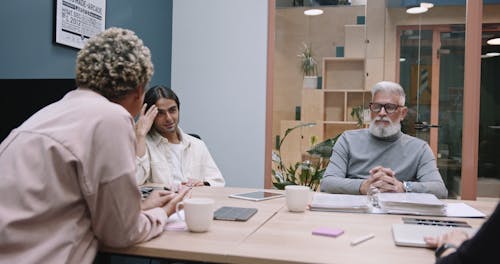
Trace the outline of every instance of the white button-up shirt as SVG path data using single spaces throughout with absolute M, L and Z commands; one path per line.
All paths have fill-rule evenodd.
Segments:
M 212 186 L 225 186 L 225 181 L 222 175 L 209 152 L 208 149 L 203 141 L 184 133 L 179 127 L 178 132 L 180 136 L 182 149 L 180 159 L 180 169 L 183 175 L 172 174 L 172 167 L 170 164 L 172 160 L 171 153 L 168 149 L 169 147 L 168 140 L 152 129 L 146 137 L 146 143 L 147 149 L 144 156 L 136 158 L 137 167 L 136 178 L 139 185 L 143 184 L 147 182 L 164 184 L 174 189 L 182 182 L 187 182 L 189 179 L 207 182 Z

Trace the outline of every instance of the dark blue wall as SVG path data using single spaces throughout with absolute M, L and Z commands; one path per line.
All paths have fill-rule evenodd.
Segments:
M 53 42 L 55 0 L 9 0 L 0 2 L 0 79 L 74 79 L 74 67 L 77 49 L 56 44 Z M 170 86 L 171 76 L 171 62 L 172 4 L 171 0 L 107 0 L 106 15 L 106 27 L 117 26 L 134 30 L 151 50 L 155 71 L 151 84 L 164 84 Z

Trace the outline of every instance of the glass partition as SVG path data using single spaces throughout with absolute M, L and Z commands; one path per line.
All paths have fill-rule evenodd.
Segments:
M 398 25 L 399 51 L 399 79 L 407 93 L 407 105 L 409 109 L 409 116 L 404 122 L 403 128 L 407 133 L 427 141 L 433 149 L 437 158 L 438 166 L 448 189 L 450 199 L 461 195 L 462 139 L 463 124 L 464 95 L 465 7 L 442 7 L 435 13 L 447 15 L 441 18 L 434 14 L 409 15 L 397 10 L 391 11 L 394 17 L 401 15 L 400 22 L 404 16 L 409 20 L 414 19 L 414 25 Z M 489 45 L 486 41 L 500 35 L 498 24 L 492 23 L 483 23 L 480 94 L 481 98 L 479 137 L 478 177 L 477 196 L 489 196 L 500 197 L 500 171 L 498 127 L 500 116 L 496 110 L 500 101 L 500 94 L 493 83 L 500 84 L 500 75 L 493 73 L 498 69 L 500 58 L 500 45 Z M 492 14 L 494 10 L 498 10 L 498 5 L 484 5 L 485 14 Z M 489 16 L 488 20 L 500 20 L 500 14 Z M 426 25 L 421 24 L 425 15 Z
M 353 109 L 362 115 L 369 102 L 369 93 L 365 92 L 364 80 L 365 66 L 365 1 L 350 1 L 277 1 L 275 13 L 275 38 L 273 100 L 273 128 L 274 150 L 279 147 L 284 164 L 288 166 L 309 159 L 307 152 L 312 146 L 322 141 L 335 136 L 343 130 L 356 128 L 358 119 L 352 116 Z M 279 145 L 287 130 L 307 123 L 313 124 L 294 129 L 287 135 L 286 141 Z M 306 15 L 305 10 L 316 9 L 323 11 L 318 15 Z M 312 64 L 307 71 L 304 61 L 307 57 L 306 63 Z
M 400 30 L 400 82 L 406 91 L 407 97 L 408 116 L 404 122 L 404 128 L 405 132 L 428 142 L 437 154 L 438 167 L 449 191 L 449 197 L 456 197 L 459 193 L 459 187 L 461 172 L 462 135 L 463 83 L 465 30 L 463 25 L 450 25 L 448 26 L 425 26 L 423 30 L 420 26 L 406 26 L 407 29 Z M 431 114 L 435 110 L 439 119 L 432 121 Z M 434 145 L 430 138 L 433 133 L 438 140 Z M 434 97 L 437 104 L 433 104 Z M 433 83 L 433 79 L 439 79 Z
M 500 81 L 500 76 L 499 72 L 500 66 L 500 24 L 483 24 L 483 34 L 481 68 L 481 99 L 480 106 L 479 139 L 478 178 L 478 196 L 483 196 L 500 197 L 500 91 L 499 87 Z M 487 43 L 493 39 L 497 39 L 499 44 L 493 45 Z M 500 12 L 496 14 L 500 17 Z
M 461 192 L 462 142 L 463 120 L 464 99 L 465 1 L 444 2 L 434 1 L 435 6 L 423 14 L 408 14 L 402 1 L 284 1 L 276 0 L 273 99 L 273 149 L 280 147 L 283 161 L 288 165 L 310 159 L 306 151 L 314 144 L 335 136 L 346 130 L 366 126 L 368 112 L 365 105 L 371 100 L 369 90 L 373 84 L 381 80 L 399 81 L 406 90 L 409 114 L 402 127 L 405 132 L 429 142 L 437 159 L 439 169 L 448 188 L 450 198 L 459 197 Z M 498 70 L 500 66 L 500 45 L 487 44 L 487 40 L 500 36 L 500 4 L 486 4 L 483 8 L 483 37 L 481 68 L 481 94 L 479 136 L 478 179 L 477 196 L 500 196 L 500 95 Z M 316 79 L 309 83 L 302 61 L 307 50 L 317 64 L 313 70 Z M 311 8 L 321 9 L 323 14 L 316 16 L 305 16 L 304 11 Z M 321 2 L 331 2 L 323 6 Z

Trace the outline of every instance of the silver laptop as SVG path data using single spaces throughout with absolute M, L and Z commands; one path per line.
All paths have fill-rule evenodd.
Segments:
M 400 246 L 419 247 L 428 247 L 424 240 L 424 237 L 429 236 L 435 237 L 451 231 L 452 230 L 462 230 L 468 233 L 470 237 L 474 235 L 477 229 L 473 228 L 456 227 L 444 226 L 422 225 L 415 224 L 393 224 L 392 227 L 393 238 L 396 245 Z

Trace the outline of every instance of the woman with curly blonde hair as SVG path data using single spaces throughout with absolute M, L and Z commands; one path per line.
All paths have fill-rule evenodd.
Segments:
M 13 131 L 0 145 L 0 167 L 2 171 L 2 182 L 0 191 L 0 263 L 93 263 L 99 243 L 114 247 L 124 247 L 153 238 L 162 232 L 167 219 L 175 210 L 175 205 L 186 195 L 187 188 L 177 193 L 157 192 L 141 203 L 141 196 L 135 181 L 135 138 L 133 117 L 139 113 L 143 101 L 145 88 L 153 73 L 150 51 L 132 31 L 118 28 L 110 28 L 88 40 L 76 59 L 76 81 L 78 88 L 65 95 L 61 100 L 42 109 Z

